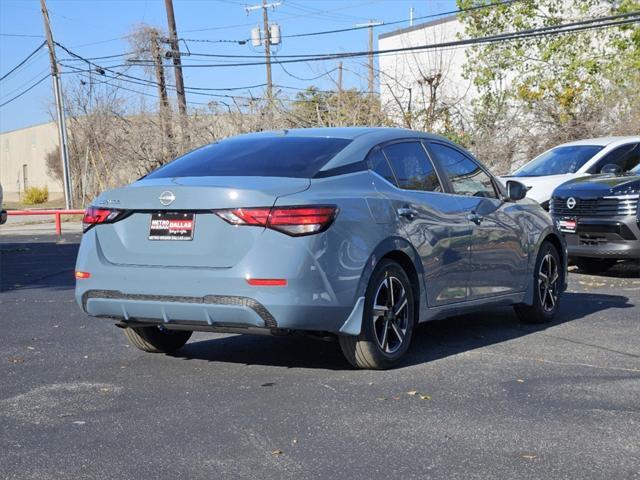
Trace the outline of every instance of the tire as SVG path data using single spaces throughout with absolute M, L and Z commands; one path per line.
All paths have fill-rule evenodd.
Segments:
M 147 327 L 128 327 L 124 329 L 124 333 L 131 345 L 143 351 L 151 353 L 172 353 L 184 346 L 192 335 L 192 331 L 172 330 L 167 330 L 159 328 L 155 326 Z
M 583 257 L 579 257 L 572 260 L 576 265 L 582 272 L 589 273 L 600 273 L 604 272 L 608 270 L 618 262 L 614 259 L 603 259 Z
M 386 369 L 396 365 L 409 348 L 415 324 L 414 297 L 411 283 L 407 274 L 399 264 L 391 260 L 382 260 L 373 272 L 365 296 L 365 301 L 361 332 L 359 336 L 339 336 L 339 341 L 343 354 L 354 367 L 365 369 Z M 389 297 L 389 284 L 394 298 Z
M 560 297 L 560 290 L 563 279 L 562 277 L 560 256 L 555 246 L 552 243 L 544 241 L 539 250 L 535 266 L 533 279 L 534 283 L 533 305 L 527 305 L 521 304 L 514 306 L 515 311 L 522 322 L 526 323 L 540 324 L 552 321 L 558 309 Z M 549 276 L 548 272 L 552 272 Z

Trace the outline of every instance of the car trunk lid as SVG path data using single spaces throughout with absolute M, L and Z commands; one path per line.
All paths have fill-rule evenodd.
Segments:
M 257 207 L 271 207 L 278 197 L 300 192 L 309 188 L 310 180 L 300 178 L 251 177 L 190 177 L 141 180 L 130 186 L 110 191 L 100 196 L 94 203 L 97 207 L 122 209 L 128 213 L 126 217 L 114 223 L 95 226 L 99 247 L 106 260 L 114 264 L 174 267 L 228 268 L 237 264 L 252 247 L 264 229 L 257 227 L 237 227 L 229 224 L 213 213 L 214 209 Z M 150 239 L 151 218 L 154 214 L 172 212 L 194 213 L 193 239 L 179 241 Z

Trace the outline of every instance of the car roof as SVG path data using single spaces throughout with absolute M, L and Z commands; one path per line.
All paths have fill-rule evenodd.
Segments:
M 365 136 L 374 141 L 378 141 L 378 138 L 384 141 L 388 139 L 412 137 L 431 138 L 435 139 L 442 137 L 424 132 L 420 132 L 402 128 L 380 127 L 326 127 L 324 128 L 297 128 L 276 130 L 259 132 L 242 135 L 246 137 L 255 136 L 278 137 L 282 136 L 311 137 L 338 138 L 354 140 L 354 139 Z
M 609 137 L 603 137 L 587 139 L 579 140 L 566 143 L 557 146 L 557 147 L 586 145 L 593 146 L 606 146 L 615 143 L 640 142 L 640 136 L 611 136 Z

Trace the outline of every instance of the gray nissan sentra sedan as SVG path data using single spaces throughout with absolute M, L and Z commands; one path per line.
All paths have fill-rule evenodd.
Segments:
M 313 335 L 336 336 L 348 362 L 359 368 L 389 368 L 398 362 L 407 350 L 417 323 L 456 314 L 479 311 L 483 307 L 512 305 L 524 321 L 540 323 L 553 319 L 567 279 L 565 244 L 550 217 L 536 202 L 525 198 L 525 186 L 513 180 L 504 187 L 469 153 L 442 137 L 400 129 L 368 128 L 286 130 L 242 135 L 199 148 L 154 171 L 129 186 L 102 193 L 87 210 L 76 269 L 76 299 L 84 311 L 91 316 L 114 319 L 134 346 L 149 352 L 173 352 L 181 348 L 195 331 L 284 334 L 300 331 Z

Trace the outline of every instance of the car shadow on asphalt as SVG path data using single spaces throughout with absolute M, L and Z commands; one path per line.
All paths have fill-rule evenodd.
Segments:
M 74 269 L 78 248 L 78 243 L 34 242 L 26 242 L 22 243 L 0 243 L 0 293 L 24 288 L 73 289 L 75 285 Z
M 399 364 L 398 368 L 421 364 L 532 334 L 568 322 L 579 320 L 585 316 L 609 309 L 625 309 L 635 307 L 626 296 L 585 293 L 566 293 L 563 297 L 557 318 L 549 324 L 535 325 L 520 323 L 511 308 L 494 309 L 421 324 L 415 332 L 411 347 L 404 360 Z M 331 370 L 347 370 L 351 368 L 344 358 L 336 341 L 319 341 L 300 335 L 292 335 L 279 337 L 240 335 L 189 343 L 172 356 L 188 360 L 202 360 L 214 362 Z
M 614 279 L 617 278 L 640 278 L 640 259 L 636 260 L 627 260 L 618 262 L 612 267 L 610 269 L 603 272 L 595 273 L 589 273 L 583 272 L 578 269 L 571 271 L 571 274 L 575 274 L 583 276 L 605 277 Z

